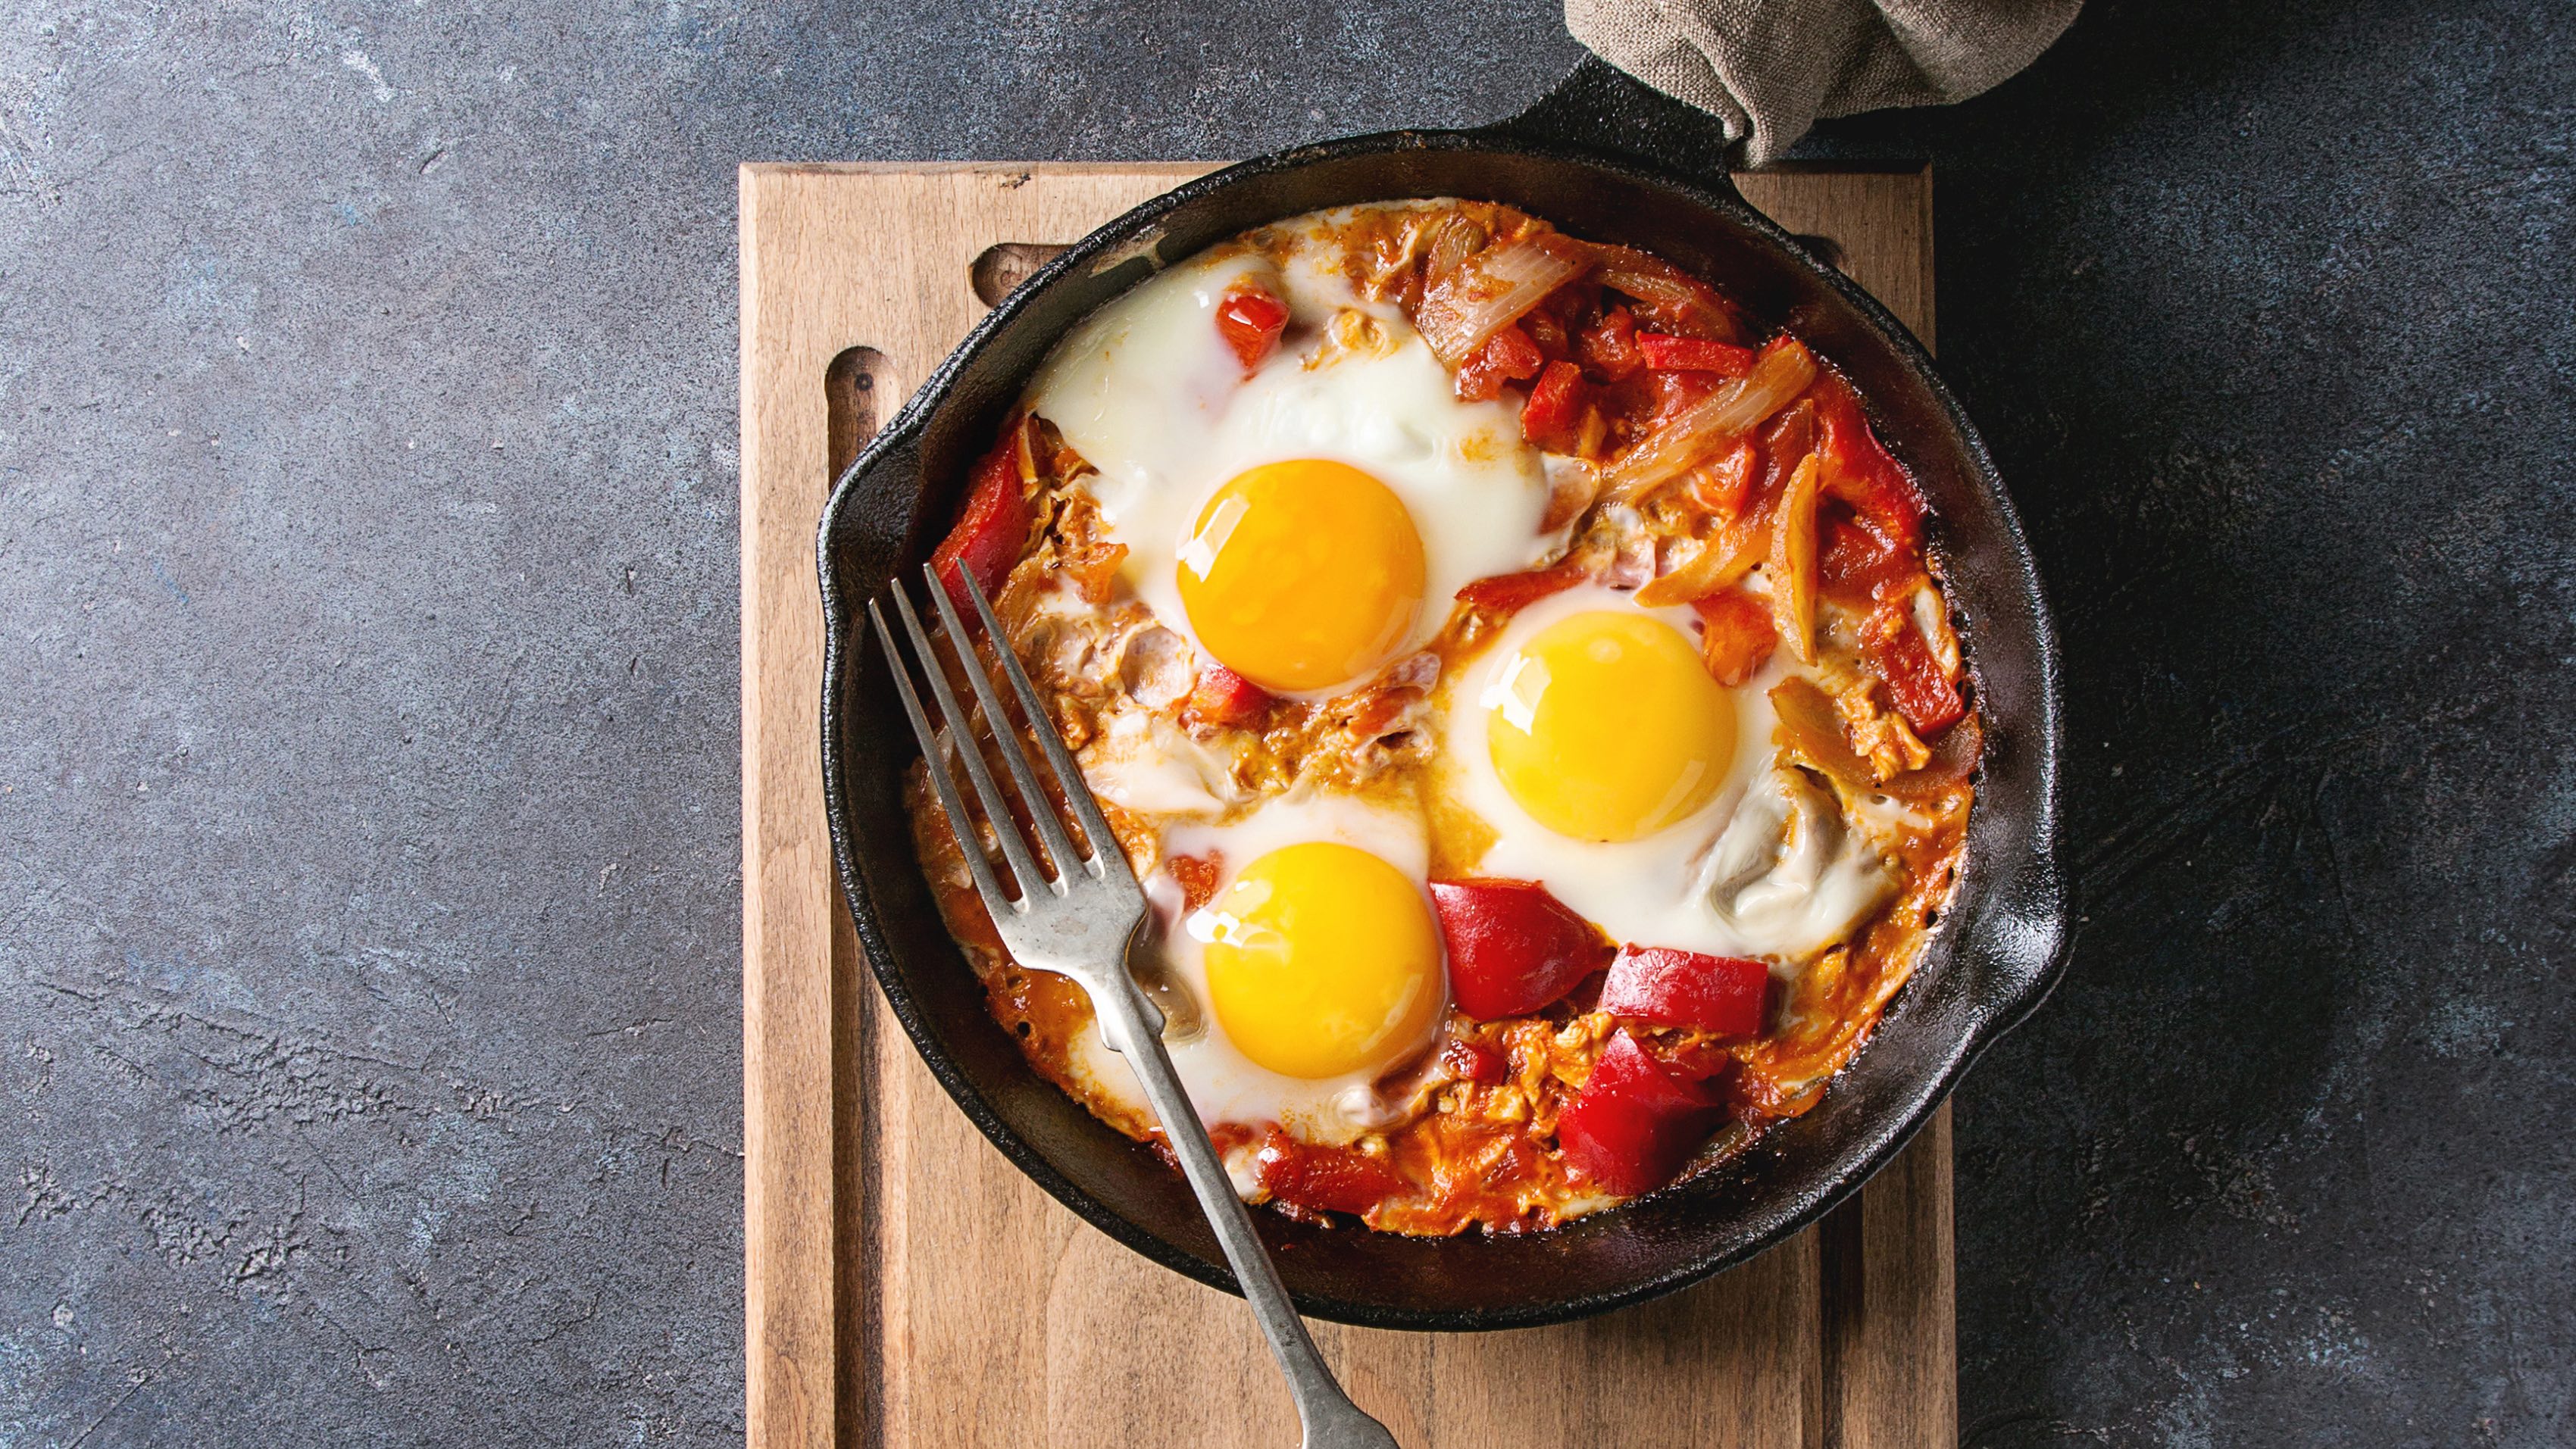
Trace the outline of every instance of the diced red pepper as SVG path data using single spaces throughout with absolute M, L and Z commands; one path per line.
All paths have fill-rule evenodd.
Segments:
M 1216 323 L 1220 334 L 1236 354 L 1248 378 L 1276 349 L 1290 316 L 1288 304 L 1266 288 L 1246 280 L 1227 293 L 1216 309 Z
M 1254 1159 L 1259 1182 L 1278 1200 L 1310 1212 L 1331 1211 L 1360 1214 L 1406 1192 L 1407 1181 L 1387 1162 L 1352 1149 L 1322 1146 L 1298 1141 L 1279 1128 L 1272 1128 Z
M 1731 688 L 1747 683 L 1776 649 L 1779 636 L 1768 605 L 1740 589 L 1728 588 L 1699 599 L 1693 605 L 1703 624 L 1703 657 L 1710 674 L 1721 684 Z
M 1635 337 L 1635 344 L 1647 368 L 1657 371 L 1688 371 L 1711 372 L 1730 377 L 1742 377 L 1751 371 L 1756 359 L 1755 350 L 1721 342 L 1640 331 Z
M 1598 1010 L 1657 1026 L 1694 1028 L 1725 1036 L 1757 1035 L 1764 1025 L 1772 980 L 1768 967 L 1759 961 L 1705 955 L 1678 948 L 1628 946 L 1619 951 L 1604 982 Z
M 1607 961 L 1612 951 L 1597 929 L 1534 882 L 1506 880 L 1432 881 L 1430 889 L 1447 947 L 1452 1000 L 1459 1010 L 1476 1019 L 1492 1020 L 1529 1014 L 1555 1001 Z
M 1577 354 L 1589 375 L 1602 382 L 1617 382 L 1635 374 L 1645 365 L 1637 346 L 1637 335 L 1633 315 L 1625 307 L 1612 307 L 1578 337 Z
M 1558 1139 L 1568 1165 L 1578 1174 L 1614 1194 L 1633 1195 L 1664 1186 L 1720 1120 L 1724 1108 L 1722 1095 L 1673 1076 L 1624 1031 L 1614 1036 L 1596 1061 L 1589 1079 L 1558 1117 Z
M 1900 549 L 1909 554 L 1919 549 L 1925 505 L 1909 477 L 1886 450 L 1869 425 L 1852 388 L 1837 375 L 1820 372 L 1808 395 L 1815 405 L 1818 432 L 1816 446 L 1826 462 L 1820 480 L 1825 493 L 1848 504 Z
M 933 567 L 960 613 L 971 618 L 974 610 L 959 573 L 962 566 L 989 598 L 996 595 L 1025 548 L 1031 519 L 1018 471 L 1018 441 L 1015 425 L 975 464 L 970 493 L 951 531 L 931 556 Z
M 1927 739 L 1953 726 L 1965 713 L 1965 704 L 1912 617 L 1910 597 L 1898 597 L 1883 603 L 1871 623 L 1864 653 L 1872 669 L 1886 682 L 1890 699 L 1918 736 Z
M 1188 700 L 1188 710 L 1201 722 L 1255 731 L 1265 725 L 1272 696 L 1257 685 L 1221 665 L 1211 664 L 1198 675 Z
M 1570 361 L 1547 361 L 1522 410 L 1522 426 L 1525 440 L 1548 451 L 1563 453 L 1573 447 L 1575 426 L 1579 423 L 1585 399 L 1581 369 Z
M 1473 581 L 1458 591 L 1457 600 L 1476 608 L 1509 613 L 1582 582 L 1587 575 L 1583 567 L 1571 562 L 1565 562 L 1545 568 L 1513 574 L 1492 576 Z
M 1872 604 L 1910 581 L 1918 571 L 1904 552 L 1880 534 L 1870 523 L 1836 514 L 1819 522 L 1818 582 L 1825 596 L 1848 606 L 1860 607 Z
M 1547 360 L 1536 344 L 1517 324 L 1497 331 L 1478 353 L 1459 368 L 1452 382 L 1457 396 L 1466 401 L 1487 401 L 1498 397 L 1503 383 L 1536 377 Z
M 1442 1060 L 1458 1078 L 1484 1085 L 1491 1085 L 1503 1081 L 1510 1065 L 1504 1054 L 1481 1044 L 1460 1038 L 1453 1038 L 1443 1047 Z

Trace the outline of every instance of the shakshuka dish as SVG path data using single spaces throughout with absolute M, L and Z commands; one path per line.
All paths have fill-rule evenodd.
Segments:
M 935 565 L 963 606 L 961 571 L 981 583 L 1156 909 L 1148 991 L 1166 1012 L 1168 1050 L 1243 1195 L 1298 1217 L 1419 1235 L 1543 1230 L 1706 1169 L 1817 1102 L 1907 978 L 1959 866 L 1980 736 L 1917 489 L 1873 433 L 1855 389 L 1793 334 L 1761 328 L 1719 288 L 1639 250 L 1584 241 L 1503 205 L 1434 199 L 1323 211 L 1254 230 L 1159 273 L 1090 315 L 1056 346 L 982 457 Z M 1034 1068 L 1122 1133 L 1159 1144 L 1156 1121 L 1077 985 L 1008 957 L 917 761 L 908 790 L 917 848 L 949 928 Z

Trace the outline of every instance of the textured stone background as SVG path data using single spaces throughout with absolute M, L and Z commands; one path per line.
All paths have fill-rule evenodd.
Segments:
M 0 1124 L 0 1445 L 730 1443 L 740 1432 L 733 164 L 740 159 L 1226 155 L 1386 124 L 1475 122 L 1518 106 L 1575 57 L 1548 3 L 1071 5 L 944 0 L 852 17 L 808 7 L 10 4 L 0 4 Z M 1968 107 L 1844 125 L 1837 148 L 1936 161 L 1944 358 L 2014 481 L 2064 623 L 2072 690 L 2071 839 L 2088 894 L 2069 982 L 1963 1092 L 1959 1203 L 1963 1420 L 1975 1445 L 2551 1444 L 2576 1436 L 2567 976 L 2576 926 L 2576 331 L 2569 209 L 2576 15 L 2561 3 L 2096 4 L 2026 76 Z

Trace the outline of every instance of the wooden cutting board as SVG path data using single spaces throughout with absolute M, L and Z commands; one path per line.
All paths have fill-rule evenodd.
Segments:
M 828 484 L 983 312 L 1054 247 L 1210 166 L 1167 163 L 1118 165 L 744 166 L 740 174 L 746 1357 L 750 1448 L 1292 1445 L 1298 1437 L 1290 1403 L 1243 1304 L 1133 1255 L 1050 1200 L 984 1141 L 936 1084 L 877 995 L 834 884 L 819 778 L 820 614 L 813 537 Z M 1411 1449 L 1688 1444 L 1700 1449 L 1946 1449 L 1956 1443 L 1948 1108 L 1899 1160 L 1820 1226 L 1708 1284 L 1642 1307 L 1566 1327 L 1476 1335 L 1416 1335 L 1315 1324 L 1316 1338 L 1351 1392 Z M 1797 172 L 1740 176 L 1747 198 L 1795 232 L 1828 239 L 1847 270 L 1929 341 L 1932 291 L 1930 175 Z

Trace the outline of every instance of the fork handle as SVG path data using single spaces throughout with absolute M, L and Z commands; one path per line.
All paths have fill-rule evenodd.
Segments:
M 1304 1449 L 1398 1449 L 1392 1434 L 1348 1398 L 1319 1354 L 1256 1231 L 1250 1210 L 1240 1198 L 1179 1078 L 1160 1035 L 1160 1013 L 1122 971 L 1103 1008 L 1106 1043 L 1123 1054 L 1139 1080 L 1286 1379 L 1302 1423 Z

